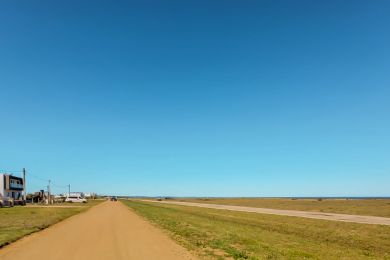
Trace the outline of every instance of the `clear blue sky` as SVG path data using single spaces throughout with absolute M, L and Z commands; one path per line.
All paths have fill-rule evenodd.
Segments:
M 389 196 L 390 191 L 390 1 L 91 1 L 27 1 L 1 1 L 0 6 L 0 169 L 15 170 L 26 167 L 29 173 L 60 185 L 71 183 L 74 190 L 134 195 L 223 196 Z M 29 177 L 29 191 L 45 186 L 45 182 Z

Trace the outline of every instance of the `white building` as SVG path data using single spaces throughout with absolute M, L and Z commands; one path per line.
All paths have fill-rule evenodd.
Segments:
M 0 173 L 0 196 L 8 197 L 13 198 L 14 201 L 24 201 L 23 196 L 24 189 L 24 185 L 23 178 L 18 177 L 4 173 Z

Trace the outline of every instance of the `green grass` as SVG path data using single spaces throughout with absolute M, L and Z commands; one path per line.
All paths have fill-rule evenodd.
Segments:
M 369 225 L 281 216 L 210 209 L 173 205 L 151 203 L 132 200 L 134 201 L 122 201 L 138 214 L 146 218 L 156 225 L 166 229 L 173 238 L 189 249 L 202 257 L 212 259 L 224 259 L 228 258 L 235 259 L 390 259 L 390 226 Z
M 77 214 L 101 202 L 102 201 L 89 201 L 88 203 L 83 205 L 63 204 L 67 206 L 80 206 L 78 207 L 38 207 L 24 207 L 18 206 L 11 208 L 0 208 L 0 247 L 8 244 L 24 236 L 43 229 L 73 215 Z
M 386 217 L 390 217 L 390 199 L 324 199 L 320 200 L 316 199 L 307 199 L 261 198 L 203 198 L 185 199 L 178 198 L 175 200 L 182 201 L 230 205 L 255 207 L 292 210 L 312 211 L 321 212 L 339 213 L 346 214 L 366 215 Z

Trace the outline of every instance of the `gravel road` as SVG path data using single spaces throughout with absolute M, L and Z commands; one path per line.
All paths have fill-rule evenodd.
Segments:
M 268 214 L 290 216 L 317 219 L 336 221 L 351 222 L 357 223 L 368 224 L 390 225 L 390 218 L 382 217 L 371 216 L 355 215 L 342 214 L 319 212 L 303 211 L 289 210 L 285 210 L 265 208 L 260 208 L 240 206 L 223 205 L 217 204 L 196 203 L 190 202 L 168 201 L 162 201 L 142 200 L 149 202 L 171 204 L 186 206 L 201 207 L 205 208 L 218 209 L 237 211 Z

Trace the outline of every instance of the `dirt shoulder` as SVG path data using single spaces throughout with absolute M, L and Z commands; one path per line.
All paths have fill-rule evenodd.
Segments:
M 4 260 L 13 259 L 27 259 L 31 260 L 50 259 L 64 260 L 73 259 L 177 259 L 197 259 L 170 239 L 161 231 L 134 213 L 120 202 L 111 202 L 107 201 L 96 206 L 85 212 L 67 219 L 43 231 L 24 238 L 0 250 L 0 259 Z

